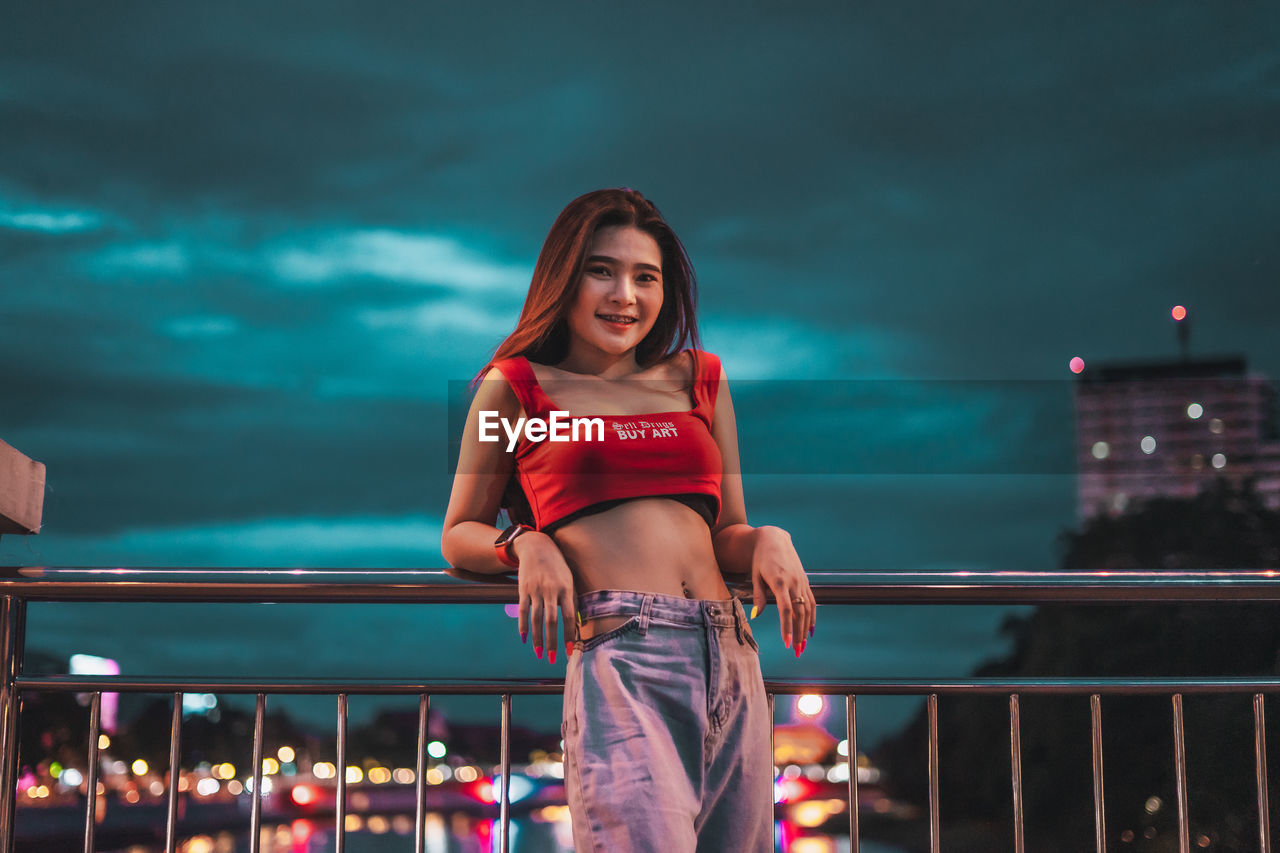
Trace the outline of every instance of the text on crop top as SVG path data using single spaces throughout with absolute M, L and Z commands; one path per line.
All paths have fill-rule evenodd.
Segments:
M 722 459 L 711 429 L 721 369 L 717 356 L 697 350 L 693 410 L 633 415 L 602 415 L 604 440 L 532 441 L 522 434 L 515 448 L 517 478 L 528 499 L 537 529 L 545 530 L 602 505 L 601 510 L 630 498 L 666 496 L 707 505 L 710 525 L 718 518 L 721 498 Z M 544 392 L 526 358 L 514 357 L 495 363 L 510 384 L 528 418 L 549 418 L 552 411 L 562 411 Z

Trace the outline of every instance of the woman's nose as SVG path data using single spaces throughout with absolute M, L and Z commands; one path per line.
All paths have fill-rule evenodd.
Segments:
M 612 299 L 623 304 L 630 304 L 635 301 L 635 284 L 631 277 L 627 275 L 619 275 L 615 280 L 614 287 L 611 294 Z

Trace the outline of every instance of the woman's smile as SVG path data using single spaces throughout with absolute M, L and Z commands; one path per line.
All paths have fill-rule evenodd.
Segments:
M 596 316 L 603 321 L 606 326 L 614 328 L 620 331 L 625 331 L 631 326 L 638 322 L 638 318 L 630 315 L 597 313 Z

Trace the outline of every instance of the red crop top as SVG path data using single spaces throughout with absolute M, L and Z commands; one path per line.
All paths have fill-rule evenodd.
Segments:
M 699 351 L 697 355 L 698 373 L 693 384 L 694 407 L 691 411 L 625 415 L 562 415 L 558 418 L 599 417 L 603 422 L 603 440 L 597 440 L 597 430 L 580 430 L 576 441 L 530 440 L 522 430 L 515 450 L 517 477 L 528 499 L 537 529 L 546 530 L 597 507 L 604 509 L 626 499 L 667 495 L 699 508 L 685 498 L 709 504 L 708 523 L 713 525 L 720 512 L 722 457 L 710 430 L 722 366 L 717 356 Z M 549 421 L 553 410 L 563 411 L 545 394 L 525 357 L 514 357 L 496 363 L 519 399 L 526 419 L 539 418 Z

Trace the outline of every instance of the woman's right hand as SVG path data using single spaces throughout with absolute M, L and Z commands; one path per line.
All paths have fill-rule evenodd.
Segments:
M 548 648 L 548 662 L 555 663 L 558 614 L 563 613 L 566 651 L 571 655 L 573 650 L 573 638 L 576 634 L 576 615 L 573 576 L 559 548 L 550 536 L 538 531 L 531 531 L 516 538 L 510 549 L 520 566 L 517 574 L 519 602 L 518 628 L 523 643 L 532 627 L 535 654 L 541 659 L 544 646 Z

